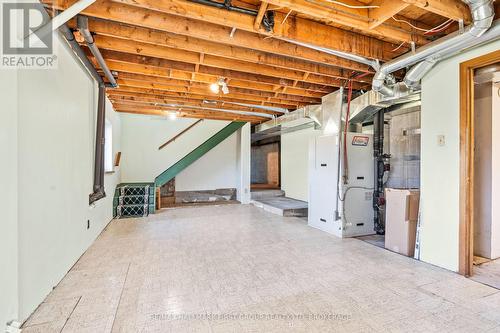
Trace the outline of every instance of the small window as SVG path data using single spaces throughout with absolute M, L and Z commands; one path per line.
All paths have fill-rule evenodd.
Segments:
M 106 119 L 105 124 L 105 133 L 104 154 L 104 160 L 105 172 L 112 172 L 114 171 L 113 164 L 113 149 L 112 136 L 113 138 L 112 131 L 112 125 L 110 121 Z

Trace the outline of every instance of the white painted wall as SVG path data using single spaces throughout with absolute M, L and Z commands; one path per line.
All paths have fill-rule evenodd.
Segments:
M 235 132 L 230 136 L 203 156 L 176 176 L 176 191 L 211 190 L 221 188 L 236 188 L 239 181 L 239 167 L 237 162 L 239 157 L 238 132 Z M 197 147 L 191 147 L 192 150 Z M 210 135 L 205 138 L 208 139 Z
M 476 190 L 474 192 L 474 237 L 473 246 L 474 254 L 486 258 L 492 259 L 491 253 L 492 227 L 492 212 L 493 208 L 492 203 L 492 175 L 493 171 L 492 148 L 493 143 L 492 140 L 493 129 L 492 118 L 492 93 L 493 91 L 491 82 L 487 84 L 475 85 L 474 96 L 474 127 L 481 130 L 474 131 L 474 153 L 474 186 Z
M 305 201 L 308 201 L 308 187 L 309 189 L 308 179 L 309 143 L 311 138 L 319 136 L 323 133 L 312 128 L 301 130 L 281 135 L 281 189 L 285 191 L 287 197 Z
M 237 183 L 238 184 L 237 199 L 239 201 L 243 204 L 249 204 L 251 200 L 250 186 L 251 180 L 251 127 L 250 123 L 246 123 L 242 128 L 238 130 L 238 158 L 237 163 L 239 171 L 239 179 Z
M 496 203 L 500 202 L 500 82 L 498 82 L 493 85 L 492 100 L 493 119 L 494 129 L 492 133 L 492 140 L 493 144 L 492 151 L 493 169 L 494 171 L 492 175 L 492 202 Z M 494 221 L 492 228 L 492 245 L 491 247 L 492 257 L 496 258 L 500 257 L 500 207 L 497 203 L 492 206 L 492 221 Z
M 496 50 L 500 49 L 500 39 L 489 44 L 460 54 L 439 63 L 422 81 L 422 135 L 421 157 L 422 161 L 421 176 L 421 204 L 423 228 L 421 238 L 421 260 L 458 272 L 459 252 L 459 162 L 460 158 L 459 143 L 459 63 Z M 446 146 L 438 146 L 437 135 L 445 135 Z
M 179 118 L 174 120 L 158 117 L 140 115 L 122 114 L 122 182 L 153 182 L 156 177 L 191 151 L 230 123 L 226 121 L 205 120 L 159 151 L 158 147 L 198 120 L 194 119 Z M 176 178 L 176 191 L 199 190 L 211 190 L 221 188 L 238 188 L 240 173 L 238 165 L 239 141 L 239 132 L 233 134 L 183 171 Z
M 17 152 L 18 166 L 18 194 L 19 304 L 18 319 L 23 320 L 27 318 L 78 259 L 112 218 L 112 200 L 114 189 L 120 178 L 120 171 L 105 176 L 105 189 L 108 196 L 90 207 L 88 203 L 89 195 L 92 191 L 93 177 L 93 158 L 95 146 L 95 130 L 97 95 L 96 85 L 77 61 L 62 39 L 57 37 L 58 70 L 25 70 L 18 73 L 18 148 Z M 111 111 L 111 104 L 107 102 L 108 119 L 113 123 L 115 151 L 120 150 L 120 117 Z M 91 221 L 87 231 L 87 220 Z
M 2 214 L 0 226 L 0 332 L 4 329 L 6 322 L 18 318 L 18 241 L 17 212 L 18 208 L 17 169 L 17 136 L 18 132 L 17 125 L 17 71 L 11 70 L 7 71 L 3 70 L 0 74 L 0 154 L 1 158 L 0 169 L 2 188 L 0 192 L 0 210 Z

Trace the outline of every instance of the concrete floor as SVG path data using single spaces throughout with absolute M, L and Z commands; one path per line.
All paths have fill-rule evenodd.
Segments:
M 439 268 L 401 256 L 356 239 L 340 239 L 309 227 L 302 219 L 278 217 L 250 205 L 224 205 L 203 207 L 170 209 L 149 217 L 113 221 L 25 324 L 25 332 L 315 332 L 500 332 L 500 291 Z

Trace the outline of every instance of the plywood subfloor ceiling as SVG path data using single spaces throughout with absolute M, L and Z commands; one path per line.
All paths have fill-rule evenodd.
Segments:
M 89 28 L 109 67 L 116 77 L 119 87 L 114 89 L 108 88 L 107 93 L 117 111 L 153 115 L 165 115 L 173 112 L 182 117 L 248 121 L 254 123 L 265 121 L 270 116 L 279 115 L 281 109 L 293 110 L 304 105 L 320 103 L 322 96 L 334 91 L 358 74 L 369 73 L 353 82 L 354 89 L 369 89 L 373 70 L 367 66 L 285 41 L 279 38 L 290 39 L 385 61 L 409 51 L 413 42 L 418 47 L 457 29 L 459 20 L 470 23 L 470 15 L 467 6 L 460 0 L 271 0 L 267 2 L 252 0 L 233 0 L 231 5 L 253 11 L 255 15 L 210 6 L 193 1 L 178 0 L 98 0 L 80 14 L 89 17 Z M 49 12 L 68 8 L 76 0 L 42 0 Z M 228 85 L 229 93 L 213 93 L 209 86 L 221 79 Z M 443 25 L 438 31 L 424 32 L 438 25 Z M 272 16 L 274 24 L 272 28 L 265 24 Z M 76 30 L 76 20 L 68 24 Z M 100 68 L 87 50 L 88 57 Z

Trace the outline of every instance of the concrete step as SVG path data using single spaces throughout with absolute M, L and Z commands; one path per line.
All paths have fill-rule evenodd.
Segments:
M 289 217 L 308 217 L 308 203 L 304 201 L 294 199 L 285 197 L 274 197 L 272 198 L 262 199 L 256 200 L 252 200 L 252 204 L 269 212 L 280 216 Z
M 270 198 L 279 197 L 284 197 L 286 193 L 282 190 L 278 189 L 260 189 L 258 190 L 252 190 L 251 193 L 251 199 L 254 200 L 258 200 Z

